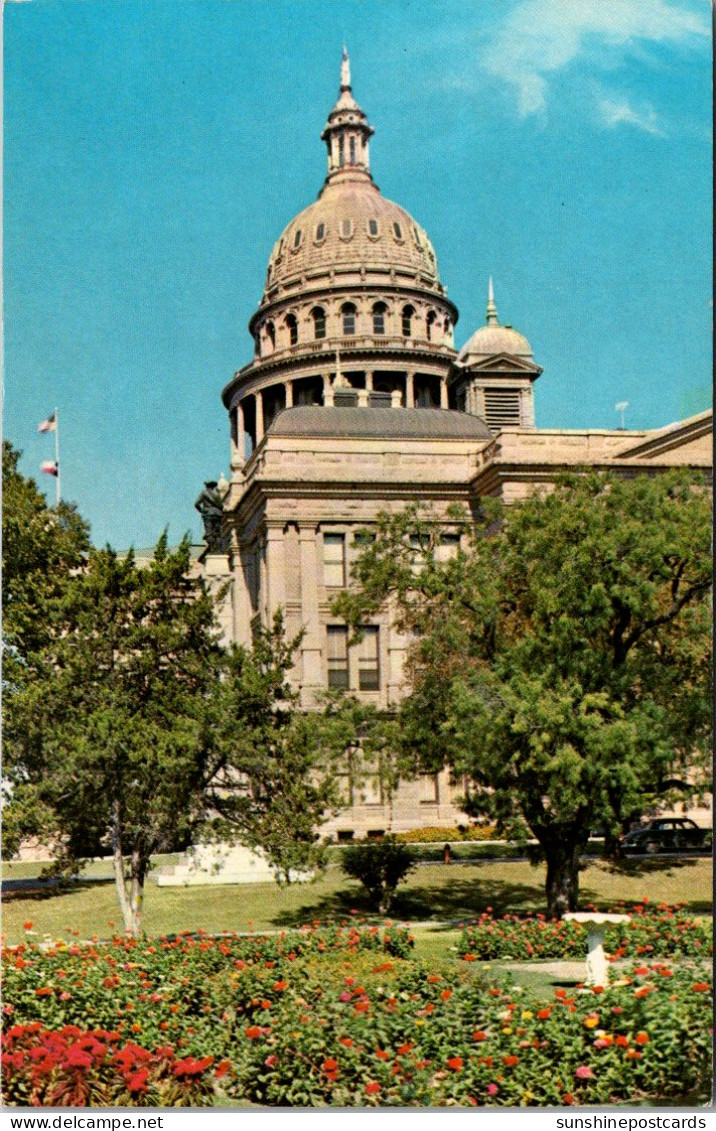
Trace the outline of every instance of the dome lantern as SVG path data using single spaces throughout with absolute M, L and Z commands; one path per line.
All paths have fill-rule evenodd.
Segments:
M 347 50 L 344 45 L 342 55 L 339 98 L 330 113 L 320 139 L 326 142 L 328 167 L 326 183 L 339 179 L 371 179 L 369 157 L 369 139 L 375 133 L 364 112 L 354 99 L 351 85 L 350 62 Z

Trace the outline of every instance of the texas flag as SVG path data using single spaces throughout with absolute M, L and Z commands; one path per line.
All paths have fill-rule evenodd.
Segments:
M 56 431 L 57 427 L 56 412 L 55 412 L 38 425 L 37 432 L 42 433 L 53 431 Z
M 43 461 L 40 466 L 40 471 L 58 477 L 58 465 L 56 461 Z

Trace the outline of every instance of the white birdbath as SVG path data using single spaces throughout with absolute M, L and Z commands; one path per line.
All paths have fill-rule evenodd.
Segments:
M 605 927 L 609 923 L 626 923 L 630 921 L 630 915 L 589 912 L 564 913 L 563 919 L 584 924 L 587 928 L 587 937 L 586 984 L 607 987 L 609 980 L 609 971 L 607 959 L 603 948 Z

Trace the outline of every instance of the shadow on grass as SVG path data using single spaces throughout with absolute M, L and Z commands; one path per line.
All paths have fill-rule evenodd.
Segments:
M 537 885 L 489 878 L 483 874 L 479 879 L 462 879 L 457 871 L 450 876 L 450 882 L 416 885 L 398 889 L 388 916 L 397 921 L 446 923 L 445 930 L 452 929 L 455 924 L 472 919 L 489 910 L 497 917 L 507 914 L 546 913 L 546 902 L 543 891 Z M 309 900 L 298 908 L 280 910 L 271 920 L 278 927 L 296 927 L 315 920 L 339 920 L 356 917 L 351 912 L 378 920 L 383 919 L 361 891 L 352 888 L 327 894 L 318 900 Z M 650 860 L 622 864 L 609 869 L 616 875 L 639 876 L 657 872 L 669 867 L 688 868 L 694 862 L 686 860 L 656 861 Z M 579 898 L 580 906 L 593 905 L 604 911 L 613 909 L 615 900 L 582 883 Z M 707 900 L 684 899 L 684 909 L 692 913 L 711 912 L 711 906 Z M 640 900 L 636 898 L 618 901 L 628 910 L 638 905 Z
M 102 887 L 115 884 L 113 878 L 88 878 L 80 880 L 67 880 L 52 878 L 47 880 L 29 879 L 2 881 L 2 900 L 6 903 L 16 900 L 27 900 L 40 901 L 58 898 L 76 893 L 87 888 Z

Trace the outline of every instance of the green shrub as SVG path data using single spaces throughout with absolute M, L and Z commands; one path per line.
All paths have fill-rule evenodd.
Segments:
M 395 838 L 398 842 L 414 844 L 419 843 L 441 843 L 459 841 L 490 841 L 496 839 L 497 831 L 495 825 L 460 825 L 446 828 L 436 827 L 430 827 L 405 831 L 395 834 Z
M 382 915 L 387 913 L 397 886 L 415 866 L 414 856 L 410 849 L 398 842 L 394 836 L 389 836 L 377 841 L 364 841 L 350 847 L 343 852 L 342 867 L 345 874 L 360 881 L 374 906 Z

